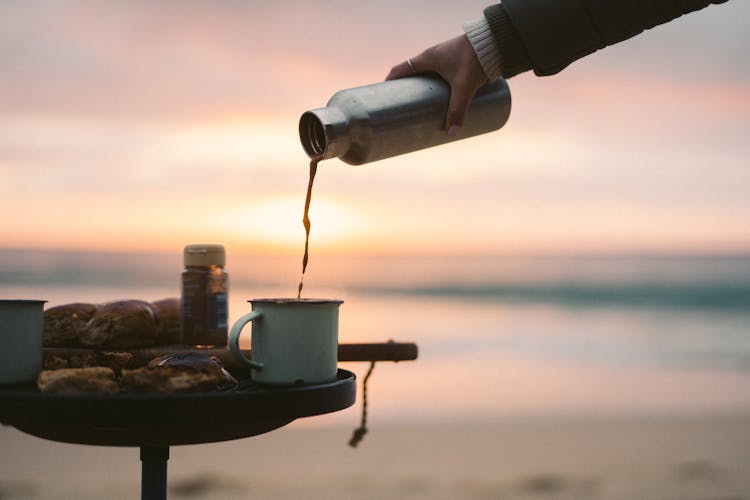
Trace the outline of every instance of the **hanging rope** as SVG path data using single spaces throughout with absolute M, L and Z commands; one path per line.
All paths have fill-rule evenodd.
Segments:
M 349 442 L 349 446 L 357 448 L 356 447 L 362 440 L 368 431 L 367 426 L 367 383 L 375 367 L 375 361 L 372 361 L 368 371 L 363 381 L 363 402 L 361 422 L 359 427 L 355 429 Z

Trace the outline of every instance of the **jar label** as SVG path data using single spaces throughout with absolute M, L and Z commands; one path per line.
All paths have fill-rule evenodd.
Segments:
M 215 318 L 210 318 L 209 323 L 215 328 L 222 329 L 226 329 L 228 325 L 228 317 L 227 294 L 212 294 L 210 298 L 213 302 L 209 308 L 209 311 L 215 314 Z

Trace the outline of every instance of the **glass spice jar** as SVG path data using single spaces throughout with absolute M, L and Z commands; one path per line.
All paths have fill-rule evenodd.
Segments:
M 184 247 L 184 268 L 181 278 L 181 330 L 182 342 L 187 345 L 209 347 L 227 345 L 228 307 L 227 303 L 228 283 L 228 275 L 224 268 L 225 264 L 225 250 L 222 244 L 191 244 Z

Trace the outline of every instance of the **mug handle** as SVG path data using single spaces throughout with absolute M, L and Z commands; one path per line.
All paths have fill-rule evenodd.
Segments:
M 241 352 L 239 345 L 239 339 L 241 332 L 245 325 L 255 319 L 261 319 L 264 315 L 258 311 L 253 311 L 243 316 L 235 322 L 231 329 L 228 340 L 230 351 L 236 359 L 248 365 L 254 369 L 260 370 L 264 367 L 261 362 L 251 360 L 245 357 Z

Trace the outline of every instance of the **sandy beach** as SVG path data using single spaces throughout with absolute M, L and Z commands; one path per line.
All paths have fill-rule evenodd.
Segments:
M 719 417 L 651 417 L 600 419 L 555 418 L 474 423 L 382 424 L 373 421 L 370 432 L 357 450 L 346 446 L 352 428 L 322 426 L 304 420 L 272 433 L 238 441 L 198 446 L 172 447 L 169 465 L 169 498 L 234 499 L 519 499 L 624 499 L 737 500 L 750 498 L 750 415 Z M 138 499 L 140 466 L 136 449 L 115 449 L 52 443 L 3 427 L 0 431 L 3 458 L 0 467 L 0 498 L 59 499 Z

